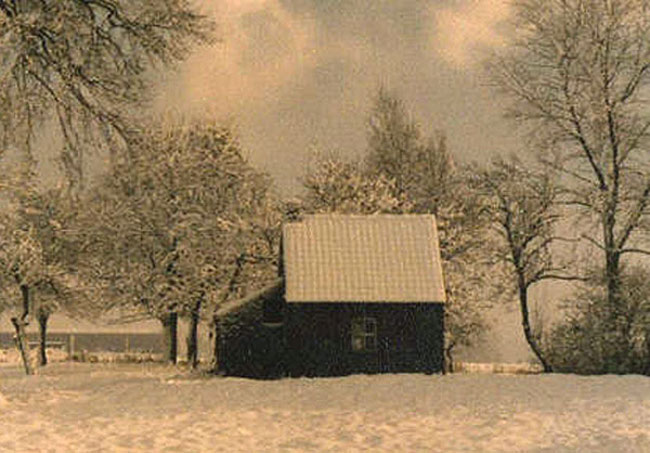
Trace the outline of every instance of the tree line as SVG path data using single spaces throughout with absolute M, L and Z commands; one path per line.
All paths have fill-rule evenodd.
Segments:
M 32 372 L 24 330 L 31 318 L 37 318 L 41 333 L 40 363 L 46 364 L 45 343 L 48 316 L 59 309 L 74 317 L 111 317 L 116 320 L 158 319 L 167 335 L 167 359 L 175 362 L 178 317 L 189 319 L 188 361 L 196 366 L 199 321 L 214 322 L 218 307 L 264 286 L 278 275 L 280 225 L 309 213 L 432 213 L 437 218 L 447 294 L 445 352 L 451 366 L 455 349 L 475 343 L 487 328 L 484 315 L 493 305 L 517 299 L 523 335 L 545 371 L 650 373 L 649 289 L 644 278 L 650 190 L 646 101 L 650 63 L 649 1 L 525 0 L 514 5 L 513 30 L 506 46 L 489 58 L 488 72 L 508 107 L 508 115 L 526 136 L 521 152 L 484 163 L 461 163 L 449 148 L 443 132 L 427 138 L 399 96 L 380 88 L 367 118 L 367 148 L 353 159 L 331 152 L 321 153 L 302 178 L 303 191 L 298 200 L 281 200 L 269 176 L 253 168 L 232 131 L 208 119 L 163 118 L 149 115 L 146 107 L 153 85 L 148 70 L 177 65 L 198 45 L 214 42 L 214 25 L 181 0 L 131 3 L 116 1 L 34 2 L 0 2 L 0 35 L 14 39 L 2 51 L 0 128 L 4 142 L 0 238 L 0 308 L 14 308 L 12 321 L 28 374 Z M 551 327 L 534 322 L 531 289 L 553 279 L 571 283 L 573 289 L 562 319 Z M 44 126 L 54 128 L 63 183 L 53 188 L 39 184 L 37 147 Z M 108 160 L 101 174 L 91 178 L 87 172 L 93 153 Z

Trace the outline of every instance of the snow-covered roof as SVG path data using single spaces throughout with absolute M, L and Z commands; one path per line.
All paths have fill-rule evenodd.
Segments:
M 240 299 L 228 301 L 222 304 L 218 309 L 216 313 L 216 317 L 222 317 L 231 313 L 235 313 L 250 303 L 263 299 L 268 299 L 276 297 L 280 294 L 284 283 L 283 279 L 279 278 L 269 283 L 268 285 L 257 291 Z
M 433 215 L 315 215 L 306 217 L 303 222 L 286 224 L 283 230 L 283 256 L 286 281 L 285 297 L 287 302 L 444 302 L 445 296 L 436 224 Z

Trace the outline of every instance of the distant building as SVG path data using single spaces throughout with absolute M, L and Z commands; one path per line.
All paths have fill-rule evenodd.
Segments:
M 293 376 L 338 375 L 358 373 L 407 372 L 438 372 L 443 370 L 443 323 L 445 295 L 435 219 L 429 215 L 377 215 L 373 216 L 313 215 L 300 222 L 286 224 L 283 229 L 281 278 L 265 289 L 242 300 L 226 305 L 218 312 L 220 328 L 220 366 L 226 374 L 257 376 L 289 375 Z

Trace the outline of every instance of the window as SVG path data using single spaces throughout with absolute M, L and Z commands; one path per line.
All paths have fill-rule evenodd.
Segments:
M 375 318 L 367 317 L 352 318 L 351 335 L 351 345 L 353 351 L 369 351 L 376 350 L 377 344 L 377 324 Z

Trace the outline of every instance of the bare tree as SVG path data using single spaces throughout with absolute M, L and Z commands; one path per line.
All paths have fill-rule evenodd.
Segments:
M 496 249 L 496 258 L 507 265 L 512 273 L 518 297 L 524 335 L 531 349 L 542 365 L 546 372 L 553 371 L 551 365 L 544 355 L 539 340 L 531 326 L 529 300 L 529 289 L 538 282 L 549 279 L 573 279 L 567 273 L 567 266 L 554 264 L 551 253 L 551 247 L 555 238 L 554 227 L 559 218 L 556 203 L 558 190 L 551 175 L 547 172 L 536 172 L 526 166 L 514 156 L 510 160 L 496 159 L 489 169 L 477 173 L 478 188 L 486 195 L 488 200 L 485 204 L 490 223 L 494 226 L 500 240 Z
M 614 309 L 620 306 L 622 259 L 633 253 L 649 253 L 643 246 L 643 238 L 648 229 L 648 211 L 650 200 L 649 117 L 647 98 L 650 79 L 650 0 L 523 0 L 513 4 L 517 31 L 502 55 L 495 56 L 490 65 L 496 84 L 511 101 L 510 116 L 530 129 L 533 148 L 544 163 L 562 173 L 565 196 L 563 202 L 572 207 L 585 219 L 592 222 L 593 228 L 583 228 L 584 240 L 602 253 L 608 304 Z
M 194 10 L 186 0 L 145 0 L 136 2 L 123 0 L 0 0 L 0 135 L 6 143 L 24 151 L 27 160 L 32 159 L 31 147 L 35 137 L 45 127 L 53 129 L 64 141 L 60 156 L 70 180 L 78 182 L 83 173 L 84 163 L 83 155 L 89 144 L 108 143 L 110 151 L 115 152 L 116 144 L 128 142 L 130 134 L 129 111 L 138 111 L 150 92 L 151 80 L 150 68 L 173 64 L 187 56 L 192 44 L 209 41 L 213 26 Z

